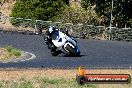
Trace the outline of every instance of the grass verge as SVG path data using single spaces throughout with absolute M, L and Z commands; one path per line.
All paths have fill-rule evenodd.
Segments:
M 61 78 L 56 79 L 58 78 L 43 77 L 36 77 L 30 80 L 25 78 L 21 78 L 15 81 L 11 80 L 6 81 L 4 80 L 0 81 L 0 88 L 96 88 L 96 85 L 92 84 L 86 84 L 82 86 L 78 85 L 75 80 L 76 79 L 69 79 L 71 80 L 67 79 Z
M 5 70 L 0 70 L 0 88 L 132 88 L 132 83 L 126 84 L 91 84 L 79 85 L 77 84 L 75 79 L 77 72 L 77 71 L 73 69 L 74 70 L 57 69 L 21 69 L 9 70 L 3 69 Z M 92 74 L 124 74 L 128 74 L 132 75 L 132 70 L 130 69 L 123 70 L 117 69 L 116 70 L 114 69 L 106 70 L 108 69 L 103 70 L 105 69 L 96 69 L 94 70 L 88 70 L 87 73 Z
M 12 55 L 19 56 L 21 56 L 21 51 L 20 50 L 15 48 L 10 45 L 6 45 L 4 48 Z
M 19 57 L 20 55 L 21 57 L 21 51 L 20 50 L 15 48 L 10 45 L 7 45 L 2 48 L 0 48 L 0 60 L 7 60 Z

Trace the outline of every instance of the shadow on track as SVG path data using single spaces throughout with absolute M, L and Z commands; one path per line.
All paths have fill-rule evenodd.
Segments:
M 64 55 L 61 57 L 81 57 L 88 56 L 86 55 L 74 56 Z

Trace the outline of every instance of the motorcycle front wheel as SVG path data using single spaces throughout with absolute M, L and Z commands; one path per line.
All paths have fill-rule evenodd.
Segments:
M 68 44 L 67 43 L 66 49 L 70 52 L 68 53 L 72 56 L 80 56 L 80 52 L 77 52 L 76 48 L 74 48 Z

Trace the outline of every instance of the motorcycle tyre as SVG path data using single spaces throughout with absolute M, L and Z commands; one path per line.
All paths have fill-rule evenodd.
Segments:
M 70 53 L 71 51 L 70 55 L 73 56 L 80 56 L 80 52 L 77 53 L 74 49 L 75 48 L 73 48 L 69 45 L 67 45 L 66 48 Z

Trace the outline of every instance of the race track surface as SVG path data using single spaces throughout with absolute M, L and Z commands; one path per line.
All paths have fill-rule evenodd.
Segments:
M 57 56 L 55 57 L 51 56 L 50 51 L 47 47 L 42 36 L 36 35 L 28 35 L 16 34 L 4 33 L 0 33 L 0 47 L 1 47 L 5 45 L 11 45 L 24 51 L 32 53 L 36 55 L 36 58 L 32 59 L 32 60 L 16 62 L 2 63 L 0 63 L 0 67 L 4 68 L 6 67 L 10 68 L 8 67 L 26 68 L 31 67 L 35 68 L 39 67 L 50 68 L 75 68 L 81 65 L 82 65 L 89 68 L 98 68 L 102 67 L 109 68 L 119 68 L 117 67 L 124 68 L 130 68 L 128 67 L 132 66 L 132 43 L 128 42 L 107 41 L 94 40 L 82 39 L 77 39 L 78 43 L 79 48 L 80 46 L 81 53 L 81 57 L 69 57 Z

